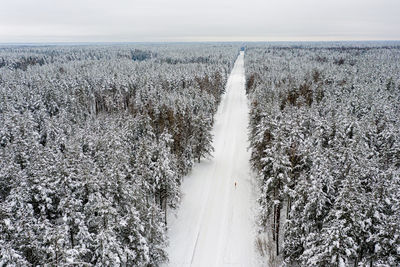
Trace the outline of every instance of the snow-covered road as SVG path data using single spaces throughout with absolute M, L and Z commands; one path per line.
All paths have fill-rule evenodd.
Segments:
M 244 56 L 242 51 L 237 60 L 227 83 L 227 90 L 218 109 L 213 130 L 215 151 L 212 158 L 196 165 L 189 176 L 185 177 L 182 185 L 183 197 L 179 210 L 169 215 L 169 229 L 168 233 L 170 244 L 168 251 L 170 261 L 168 266 L 257 266 L 257 259 L 254 243 L 255 230 L 254 223 L 254 213 L 255 193 L 249 163 L 250 154 L 247 150 L 248 103 L 245 93 Z M 237 184 L 235 189 L 235 180 Z

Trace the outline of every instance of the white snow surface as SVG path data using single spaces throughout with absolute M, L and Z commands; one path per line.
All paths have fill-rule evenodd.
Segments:
M 168 266 L 256 266 L 260 265 L 255 247 L 255 198 L 254 177 L 251 172 L 249 163 L 250 155 L 248 149 L 248 102 L 245 92 L 244 53 L 240 52 L 227 82 L 226 92 L 223 97 L 216 116 L 213 130 L 215 151 L 212 158 L 195 165 L 191 173 L 185 177 L 182 186 L 183 197 L 180 208 L 174 213 L 169 214 L 168 233 L 170 245 L 167 250 L 169 257 Z M 235 189 L 235 180 L 237 184 Z

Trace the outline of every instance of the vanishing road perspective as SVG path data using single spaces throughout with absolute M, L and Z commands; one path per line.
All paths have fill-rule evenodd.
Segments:
M 245 92 L 244 52 L 240 52 L 227 83 L 226 92 L 223 97 L 216 116 L 213 130 L 215 151 L 212 158 L 196 165 L 192 171 L 184 180 L 182 187 L 183 197 L 181 205 L 176 213 L 171 213 L 169 217 L 169 228 L 168 232 L 170 243 L 167 251 L 170 259 L 168 266 L 258 266 L 254 242 L 255 232 L 254 217 L 255 190 L 249 164 L 250 154 L 247 150 L 248 146 L 247 128 L 248 124 L 248 104 Z

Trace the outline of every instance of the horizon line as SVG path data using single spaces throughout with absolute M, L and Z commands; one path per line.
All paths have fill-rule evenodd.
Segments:
M 356 42 L 360 43 L 364 42 L 366 43 L 381 42 L 400 42 L 400 39 L 364 39 L 366 40 L 356 39 L 352 40 L 348 39 L 326 40 L 304 40 L 298 39 L 300 40 L 251 40 L 253 41 L 245 40 L 234 40 L 230 41 L 218 40 L 191 40 L 169 41 L 105 41 L 27 41 L 5 42 L 0 41 L 0 45 L 47 45 L 70 44 L 167 44 L 202 43 L 347 43 Z

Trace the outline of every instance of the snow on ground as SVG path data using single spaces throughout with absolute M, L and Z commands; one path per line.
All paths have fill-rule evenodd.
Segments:
M 247 133 L 248 119 L 248 102 L 245 94 L 244 53 L 240 53 L 227 83 L 227 89 L 218 110 L 213 131 L 215 151 L 212 158 L 196 165 L 189 176 L 185 177 L 182 185 L 183 197 L 181 205 L 176 214 L 170 213 L 169 218 L 169 229 L 168 233 L 170 245 L 167 251 L 170 259 L 168 266 L 253 266 L 259 265 L 255 248 L 255 233 L 254 218 L 255 190 L 249 164 L 250 154 L 247 150 L 248 144 Z M 237 184 L 235 189 L 235 180 Z

